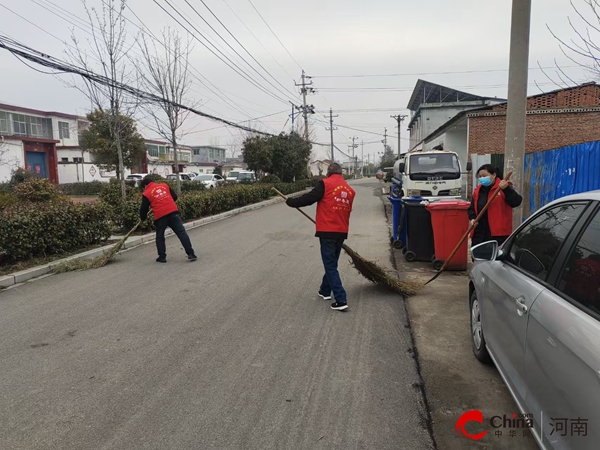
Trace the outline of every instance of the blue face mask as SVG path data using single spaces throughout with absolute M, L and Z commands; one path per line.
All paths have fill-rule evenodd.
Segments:
M 487 176 L 488 177 L 480 177 L 479 179 L 479 183 L 486 187 L 491 185 L 491 177 Z

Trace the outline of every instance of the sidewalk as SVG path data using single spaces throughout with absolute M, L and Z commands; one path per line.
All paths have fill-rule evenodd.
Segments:
M 437 446 L 440 450 L 486 449 L 508 449 L 533 450 L 538 448 L 533 437 L 524 438 L 520 429 L 514 438 L 509 436 L 509 430 L 503 428 L 503 436 L 496 436 L 494 428 L 479 442 L 456 436 L 455 424 L 462 414 L 470 410 L 480 410 L 487 422 L 493 416 L 511 415 L 519 411 L 495 366 L 482 365 L 473 355 L 471 346 L 470 321 L 468 302 L 468 280 L 466 272 L 447 272 L 406 301 L 409 318 L 415 341 L 418 361 L 432 420 L 432 427 Z M 392 249 L 398 271 L 425 282 L 435 274 L 431 263 L 406 262 L 401 251 Z M 382 197 L 391 233 L 391 205 L 386 195 Z M 489 421 L 487 425 L 471 424 L 473 434 L 489 427 Z

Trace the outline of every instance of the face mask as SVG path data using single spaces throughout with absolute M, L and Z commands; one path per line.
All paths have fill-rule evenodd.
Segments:
M 491 177 L 487 176 L 488 177 L 480 177 L 479 179 L 479 183 L 486 187 L 490 185 L 491 185 Z

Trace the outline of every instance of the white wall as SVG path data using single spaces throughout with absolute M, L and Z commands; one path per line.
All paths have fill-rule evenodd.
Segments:
M 22 141 L 10 140 L 0 140 L 0 182 L 10 181 L 12 171 L 20 167 L 24 167 L 24 154 Z
M 215 167 L 209 166 L 200 166 L 192 164 L 191 164 L 187 166 L 186 171 L 187 172 L 195 172 L 201 174 L 212 174 L 214 171 Z
M 55 140 L 59 140 L 61 142 L 56 146 L 79 146 L 78 137 L 78 120 L 74 119 L 68 119 L 60 117 L 51 116 L 53 131 L 53 136 Z M 60 139 L 59 126 L 58 122 L 64 122 L 69 124 L 69 138 Z

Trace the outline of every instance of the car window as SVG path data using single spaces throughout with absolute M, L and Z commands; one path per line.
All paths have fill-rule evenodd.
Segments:
M 590 223 L 574 248 L 561 277 L 558 287 L 561 291 L 580 304 L 599 314 L 600 314 L 600 211 Z
M 547 277 L 564 241 L 575 223 L 585 208 L 587 204 L 565 204 L 554 207 L 544 212 L 517 233 L 511 241 L 509 253 L 509 261 L 527 272 L 544 281 Z

